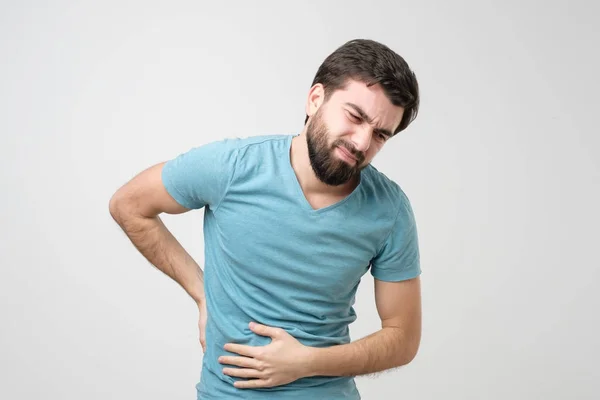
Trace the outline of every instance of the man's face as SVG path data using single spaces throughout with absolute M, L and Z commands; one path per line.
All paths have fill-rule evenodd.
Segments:
M 368 165 L 390 137 L 401 121 L 404 108 L 392 105 L 379 84 L 368 87 L 364 83 L 352 80 L 348 82 L 345 88 L 335 91 L 328 100 L 318 106 L 307 126 L 307 139 L 310 161 L 317 178 L 329 185 L 335 186 L 343 184 L 355 177 Z

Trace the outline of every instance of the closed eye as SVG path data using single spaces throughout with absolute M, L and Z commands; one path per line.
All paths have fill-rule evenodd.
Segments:
M 350 112 L 347 112 L 347 116 L 348 115 L 350 120 L 355 123 L 360 123 L 362 122 L 361 118 Z
M 388 135 L 385 134 L 381 132 L 375 132 L 376 137 L 380 140 L 382 141 L 386 141 L 388 139 Z

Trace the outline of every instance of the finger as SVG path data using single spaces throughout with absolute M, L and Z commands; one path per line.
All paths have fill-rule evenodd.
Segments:
M 277 338 L 281 336 L 282 330 L 281 328 L 277 328 L 264 325 L 253 322 L 250 322 L 249 325 L 250 329 L 255 333 L 262 336 L 267 336 L 273 338 Z
M 234 382 L 234 386 L 237 388 L 244 389 L 255 388 L 270 387 L 272 386 L 267 379 L 251 379 L 253 380 L 242 381 L 238 381 Z
M 222 364 L 232 365 L 242 367 L 255 369 L 259 369 L 258 361 L 252 358 L 232 356 L 222 356 L 218 358 L 218 362 Z
M 244 378 L 259 378 L 262 376 L 262 372 L 254 369 L 246 368 L 223 368 L 223 373 L 230 376 Z
M 251 346 L 243 345 L 232 343 L 228 343 L 224 345 L 224 350 L 244 356 L 255 358 L 258 354 L 257 352 L 257 348 Z

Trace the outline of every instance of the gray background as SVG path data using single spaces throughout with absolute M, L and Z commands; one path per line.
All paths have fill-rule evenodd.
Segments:
M 304 118 L 304 103 L 315 71 L 325 56 L 347 40 L 358 37 L 380 40 L 400 53 L 417 73 L 422 93 L 422 109 L 416 122 L 378 154 L 373 164 L 399 183 L 410 197 L 417 218 L 422 254 L 424 315 L 422 345 L 415 362 L 405 367 L 356 380 L 365 399 L 599 399 L 599 304 L 600 142 L 596 117 L 600 108 L 598 3 L 590 1 L 434 1 L 399 2 L 224 2 L 221 6 L 197 1 L 1 2 L 0 15 L 0 171 L 2 194 L 0 201 L 0 316 L 0 399 L 192 399 L 203 359 L 197 333 L 197 309 L 184 291 L 141 258 L 108 214 L 108 200 L 114 191 L 137 172 L 199 144 L 226 137 L 301 132 Z M 202 213 L 164 217 L 168 226 L 198 261 L 203 263 Z M 358 320 L 350 326 L 353 340 L 379 329 L 370 275 L 365 275 L 357 297 Z

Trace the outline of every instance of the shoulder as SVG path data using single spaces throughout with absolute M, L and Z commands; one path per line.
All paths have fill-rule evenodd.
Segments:
M 364 170 L 362 175 L 363 183 L 362 181 L 363 189 L 370 198 L 374 199 L 380 209 L 386 210 L 386 214 L 389 214 L 389 217 L 394 219 L 400 215 L 409 216 L 406 214 L 412 214 L 412 210 L 409 198 L 401 186 L 395 181 L 372 165 L 368 165 Z
M 236 136 L 223 139 L 223 142 L 230 142 L 241 152 L 251 151 L 256 149 L 275 148 L 285 146 L 292 135 L 279 134 L 281 135 L 267 135 L 245 136 Z
M 186 152 L 184 156 L 191 160 L 202 159 L 219 164 L 237 164 L 241 158 L 256 157 L 263 159 L 270 154 L 280 154 L 289 143 L 292 135 L 280 135 L 235 136 L 234 135 L 214 140 L 193 147 Z
M 231 136 L 213 140 L 205 143 L 196 145 L 179 154 L 174 158 L 168 161 L 166 167 L 171 168 L 177 167 L 190 169 L 209 168 L 220 170 L 230 168 L 234 168 L 238 164 L 240 159 L 248 158 L 248 152 L 253 151 L 255 155 L 249 158 L 266 159 L 270 148 L 272 154 L 280 153 L 291 136 L 285 135 L 263 135 L 261 136 L 251 136 L 245 137 L 235 136 Z
M 265 168 L 271 165 L 275 165 L 289 152 L 292 135 L 281 135 L 264 135 L 244 137 L 238 137 L 230 140 L 235 140 L 236 152 L 236 170 L 238 174 L 247 171 L 254 173 L 257 168 Z

